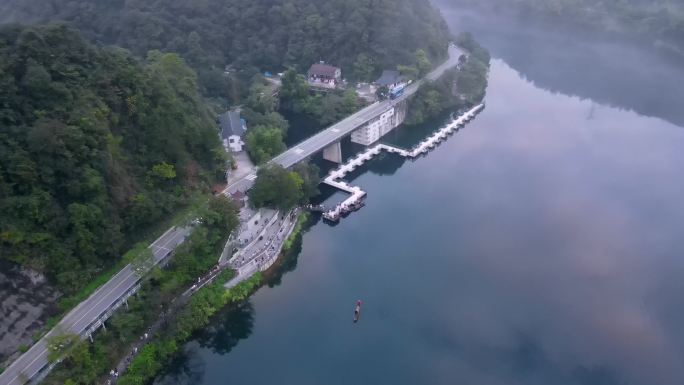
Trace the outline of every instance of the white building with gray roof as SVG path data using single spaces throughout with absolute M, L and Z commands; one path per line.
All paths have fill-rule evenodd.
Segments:
M 230 110 L 220 115 L 219 116 L 220 137 L 226 150 L 232 152 L 239 152 L 243 150 L 244 143 L 243 139 L 246 132 L 246 121 L 240 117 L 240 111 L 236 109 L 234 110 Z

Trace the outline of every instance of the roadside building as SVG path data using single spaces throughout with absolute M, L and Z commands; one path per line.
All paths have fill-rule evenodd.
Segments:
M 341 81 L 341 69 L 337 67 L 320 62 L 312 65 L 311 66 L 307 73 L 308 84 L 311 86 L 331 89 L 335 89 Z
M 393 70 L 384 70 L 379 78 L 375 81 L 375 85 L 379 87 L 386 86 L 389 90 L 401 84 L 403 81 L 399 71 Z
M 233 152 L 239 152 L 243 150 L 244 143 L 243 139 L 246 132 L 246 124 L 245 120 L 241 118 L 239 110 L 230 110 L 220 115 L 219 117 L 220 137 L 226 151 Z
M 230 194 L 231 199 L 236 205 L 239 209 L 243 208 L 246 204 L 246 195 L 241 191 L 236 191 L 236 192 Z

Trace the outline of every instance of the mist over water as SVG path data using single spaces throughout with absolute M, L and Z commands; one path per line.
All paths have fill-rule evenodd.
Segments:
M 493 53 L 486 109 L 471 123 L 424 158 L 411 162 L 387 155 L 373 162 L 353 182 L 368 192 L 367 206 L 332 227 L 317 223 L 304 235 L 300 252 L 288 260 L 278 286 L 261 288 L 248 303 L 226 311 L 192 341 L 156 384 L 350 384 L 599 385 L 679 385 L 684 383 L 684 238 L 680 235 L 684 225 L 683 132 L 680 85 L 684 74 L 678 67 L 626 45 L 557 36 L 501 20 L 494 22 L 479 14 L 443 9 L 453 30 L 470 29 Z M 439 126 L 434 123 L 421 128 L 400 128 L 386 140 L 406 145 Z M 354 301 L 365 300 L 359 324 L 351 324 Z
M 453 32 L 470 31 L 497 57 L 502 59 L 539 87 L 552 91 L 591 99 L 600 103 L 636 111 L 643 115 L 659 117 L 679 125 L 684 125 L 684 109 L 682 105 L 684 98 L 684 62 L 664 57 L 655 50 L 650 51 L 636 44 L 607 39 L 601 36 L 594 36 L 584 31 L 569 32 L 569 28 L 551 25 L 530 25 L 531 21 L 486 12 L 465 9 L 454 4 L 449 0 L 436 1 Z

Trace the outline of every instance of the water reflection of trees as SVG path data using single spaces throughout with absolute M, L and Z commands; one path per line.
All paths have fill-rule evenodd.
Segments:
M 251 335 L 254 323 L 254 309 L 250 301 L 244 301 L 239 303 L 228 306 L 217 313 L 214 317 L 212 322 L 203 329 L 194 334 L 193 341 L 189 343 L 175 355 L 173 359 L 154 383 L 156 385 L 187 385 L 203 383 L 206 365 L 198 348 L 211 349 L 213 353 L 223 355 L 227 354 L 238 345 L 239 341 L 245 339 Z
M 242 341 L 251 335 L 254 325 L 254 308 L 251 302 L 249 300 L 227 306 L 214 315 L 211 323 L 193 335 L 193 340 L 177 353 L 161 375 L 155 380 L 154 385 L 166 385 L 177 384 L 186 385 L 202 383 L 205 371 L 205 364 L 199 351 L 198 346 L 205 349 L 210 349 L 215 354 L 226 355 Z M 302 249 L 302 235 L 315 225 L 321 220 L 320 215 L 313 214 L 297 236 L 289 250 L 264 274 L 264 281 L 267 286 L 272 287 L 280 285 L 285 274 L 296 269 L 298 258 Z
M 206 364 L 200 355 L 196 347 L 188 346 L 180 350 L 173 358 L 169 365 L 166 365 L 162 373 L 154 383 L 154 385 L 188 385 L 202 383 L 204 378 L 205 368 Z
M 195 341 L 203 348 L 211 349 L 214 353 L 224 355 L 230 352 L 241 340 L 245 339 L 251 335 L 254 324 L 254 308 L 250 301 L 243 301 L 243 302 L 231 305 L 223 309 L 214 317 L 214 321 L 195 335 Z
M 230 305 L 219 311 L 213 318 L 212 322 L 194 335 L 193 343 L 187 345 L 175 358 L 156 385 L 177 384 L 188 384 L 201 383 L 204 372 L 204 364 L 196 348 L 191 347 L 196 343 L 202 348 L 209 349 L 215 354 L 226 355 L 236 347 L 240 341 L 249 337 L 253 331 L 254 321 L 254 307 L 250 301 L 245 301 Z M 281 284 L 283 274 L 294 270 L 297 265 L 297 260 L 302 248 L 302 234 L 321 220 L 319 216 L 313 216 L 297 237 L 289 251 L 264 275 L 266 283 L 270 288 Z
M 619 40 L 599 37 L 587 31 L 561 28 L 538 22 L 532 25 L 529 18 L 522 19 L 501 13 L 483 12 L 479 10 L 457 6 L 448 0 L 439 1 L 448 23 L 456 30 L 467 30 L 473 32 L 484 46 L 488 48 L 494 57 L 501 59 L 537 87 L 556 93 L 576 96 L 610 106 L 633 110 L 642 115 L 659 117 L 679 126 L 684 125 L 684 109 L 680 108 L 684 93 L 681 83 L 681 61 L 665 57 L 654 48 Z

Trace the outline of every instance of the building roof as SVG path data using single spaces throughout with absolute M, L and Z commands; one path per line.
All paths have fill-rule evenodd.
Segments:
M 235 202 L 239 209 L 245 206 L 245 199 L 246 195 L 242 192 L 238 190 L 238 191 L 235 192 L 230 194 L 231 199 Z
M 231 198 L 235 199 L 236 200 L 241 200 L 245 198 L 246 196 L 242 191 L 238 190 L 230 194 Z
M 339 68 L 326 64 L 321 63 L 312 64 L 308 72 L 308 76 L 321 76 L 333 78 L 336 76 L 336 73 Z
M 399 72 L 394 70 L 384 70 L 381 76 L 377 79 L 375 83 L 381 86 L 385 86 L 397 83 L 401 80 L 401 77 Z
M 219 123 L 221 131 L 221 135 L 222 139 L 228 139 L 230 136 L 235 135 L 241 137 L 245 134 L 246 130 L 245 126 L 240 116 L 239 110 L 231 110 L 224 113 L 219 116 Z

